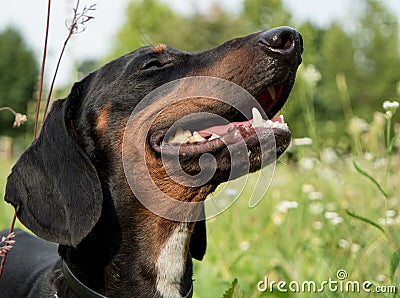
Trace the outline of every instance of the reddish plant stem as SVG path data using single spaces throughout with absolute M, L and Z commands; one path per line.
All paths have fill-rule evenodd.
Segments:
M 47 48 L 49 32 L 50 21 L 51 7 L 51 0 L 48 0 L 46 27 L 44 46 L 43 54 L 42 59 L 40 79 L 38 96 L 35 116 L 34 135 L 34 141 L 37 137 L 40 109 L 40 107 L 43 90 L 44 73 L 47 54 Z M 13 232 L 17 216 L 17 210 L 14 213 L 9 231 L 9 235 Z M 7 257 L 8 252 L 6 252 L 4 256 L 0 265 L 0 280 L 2 275 Z
M 46 58 L 47 56 L 47 48 L 49 32 L 51 9 L 51 0 L 48 0 L 47 16 L 46 27 L 45 38 L 43 54 L 42 58 L 41 71 L 40 79 L 38 96 L 36 110 L 35 118 L 34 133 L 34 140 L 37 138 L 38 128 L 40 109 L 42 95 L 43 89 L 44 74 Z
M 68 35 L 64 42 L 61 52 L 58 59 L 57 65 L 51 84 L 49 92 L 47 98 L 43 117 L 42 122 L 42 126 L 47 114 L 49 105 L 56 77 L 57 77 L 59 67 L 67 45 L 72 35 L 78 30 L 78 26 L 83 24 L 93 18 L 84 14 L 90 11 L 94 10 L 94 4 L 88 8 L 85 7 L 81 15 L 78 13 L 78 9 L 80 0 L 77 0 L 76 5 L 74 12 L 72 23 L 69 29 Z M 38 132 L 39 122 L 39 118 L 41 101 L 43 90 L 43 86 L 45 65 L 47 54 L 47 48 L 49 32 L 50 21 L 51 7 L 51 0 L 48 0 L 47 18 L 46 25 L 46 29 L 44 46 L 41 69 L 39 88 L 36 110 L 34 130 L 34 140 L 36 140 Z M 13 217 L 9 232 L 10 235 L 13 232 L 17 216 L 18 206 Z M 0 279 L 3 272 L 4 267 L 7 256 L 8 251 L 6 251 L 0 265 Z M 8 108 L 2 108 L 6 109 L 12 110 Z M 83 17 L 80 21 L 79 19 Z
M 73 22 L 70 28 L 69 29 L 68 35 L 64 42 L 60 55 L 59 55 L 57 64 L 55 72 L 53 76 L 49 91 L 46 102 L 43 119 L 42 124 L 43 126 L 43 123 L 47 116 L 49 105 L 55 82 L 58 72 L 61 61 L 68 43 L 71 37 L 74 33 L 74 31 L 76 27 L 76 21 L 78 8 L 79 4 L 79 0 L 78 0 L 76 6 L 74 10 Z

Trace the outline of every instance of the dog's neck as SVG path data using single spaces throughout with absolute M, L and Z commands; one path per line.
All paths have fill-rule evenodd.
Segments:
M 85 285 L 95 291 L 110 297 L 184 297 L 192 288 L 192 262 L 189 250 L 189 245 L 193 224 L 173 222 L 158 217 L 146 210 L 136 210 L 142 216 L 137 216 L 130 221 L 119 222 L 117 218 L 127 218 L 125 213 L 133 212 L 127 208 L 115 212 L 114 206 L 103 206 L 103 215 L 95 228 L 77 248 L 66 246 L 60 246 L 60 254 L 67 263 L 74 274 Z M 131 206 L 135 209 L 139 206 Z

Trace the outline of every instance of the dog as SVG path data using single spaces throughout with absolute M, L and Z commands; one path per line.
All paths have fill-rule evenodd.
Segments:
M 202 260 L 206 250 L 206 230 L 203 205 L 176 210 L 184 203 L 201 203 L 221 183 L 259 169 L 278 158 L 288 147 L 292 136 L 284 123 L 274 116 L 284 105 L 294 84 L 297 69 L 302 61 L 303 43 L 300 33 L 289 27 L 279 27 L 228 41 L 214 48 L 194 53 L 183 52 L 164 45 L 143 47 L 112 61 L 74 85 L 68 97 L 55 102 L 45 121 L 39 137 L 21 156 L 13 168 L 7 182 L 5 200 L 15 208 L 19 220 L 39 238 L 17 229 L 15 247 L 10 251 L 0 285 L 0 297 L 191 297 L 193 292 L 192 275 L 192 258 Z M 185 92 L 196 92 L 200 89 L 191 83 L 185 84 L 189 78 L 215 78 L 217 84 L 199 84 L 212 93 L 221 81 L 238 86 L 254 97 L 262 113 L 278 125 L 255 127 L 256 118 L 266 124 L 266 119 L 260 120 L 250 103 L 243 102 L 227 90 L 228 100 L 224 102 L 204 95 L 189 97 Z M 197 129 L 196 136 L 190 132 L 183 141 L 173 124 L 186 116 L 200 112 L 209 115 L 195 121 L 191 119 L 181 125 Z M 193 185 L 177 182 L 167 172 L 168 166 L 177 178 L 194 177 L 201 172 L 208 172 L 213 164 L 213 172 L 204 183 Z M 155 212 L 138 197 L 147 199 L 154 184 L 169 201 L 153 195 L 150 205 L 159 209 Z M 169 86 L 167 91 L 160 91 L 155 98 L 142 105 L 145 97 L 162 86 Z M 202 164 L 200 157 L 206 153 L 214 158 L 215 163 Z M 182 95 L 184 99 L 175 101 L 169 106 L 164 105 L 171 94 L 178 99 Z M 271 134 L 274 150 L 266 153 L 262 145 L 271 142 Z M 237 143 L 241 142 L 247 147 L 244 155 Z M 230 124 L 220 123 L 216 116 L 228 120 Z M 175 170 L 179 165 L 183 173 Z M 246 110 L 243 115 L 238 108 Z

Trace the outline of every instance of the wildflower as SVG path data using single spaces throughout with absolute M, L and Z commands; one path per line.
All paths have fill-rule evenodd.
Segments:
M 400 215 L 395 218 L 395 223 L 398 225 L 400 225 Z
M 272 214 L 272 222 L 277 226 L 281 225 L 284 221 L 284 214 L 283 214 L 279 212 L 276 212 Z
M 383 168 L 385 167 L 387 162 L 386 158 L 379 158 L 381 159 L 376 159 L 373 163 L 373 168 L 376 169 Z
M 331 148 L 326 148 L 322 151 L 321 156 L 322 161 L 323 161 L 328 164 L 333 164 L 337 162 L 338 161 L 338 157 L 335 151 Z
M 386 210 L 386 217 L 392 218 L 396 216 L 397 212 L 394 210 Z
M 27 120 L 27 116 L 23 114 L 20 113 L 16 113 L 15 115 L 15 119 L 13 125 L 13 127 L 20 127 L 21 125 L 22 124 L 26 122 Z
M 302 187 L 302 192 L 305 193 L 309 193 L 315 191 L 315 187 L 311 184 L 304 184 Z
M 391 112 L 392 114 L 393 115 L 396 111 L 399 106 L 399 102 L 395 101 L 391 102 L 392 101 L 384 101 L 383 104 L 383 109 L 387 112 Z
M 293 144 L 296 146 L 305 146 L 312 145 L 313 142 L 311 138 L 307 137 L 302 137 L 304 138 L 297 138 L 293 139 Z
M 326 205 L 326 210 L 331 211 L 336 209 L 337 207 L 336 203 L 335 202 L 331 202 Z
M 316 230 L 321 230 L 323 228 L 323 224 L 319 221 L 315 221 L 314 223 L 313 221 L 313 228 Z
M 338 244 L 339 247 L 345 249 L 346 249 L 350 248 L 350 244 L 347 240 L 343 239 L 339 239 Z
M 362 119 L 355 116 L 349 120 L 348 131 L 351 135 L 360 135 L 360 134 L 369 130 L 369 126 L 367 122 L 363 119 Z
M 314 168 L 314 163 L 315 163 L 313 159 L 311 158 L 305 158 L 307 157 L 303 158 L 299 161 L 301 167 L 307 170 L 310 170 Z
M 320 81 L 321 77 L 321 73 L 318 70 L 314 65 L 310 64 L 311 65 L 308 65 L 302 70 L 301 75 L 310 86 L 315 86 L 318 81 Z
M 326 219 L 330 220 L 330 221 L 333 225 L 337 225 L 343 222 L 343 218 L 339 216 L 340 215 L 335 212 L 325 212 L 324 216 L 325 216 Z
M 369 161 L 372 161 L 373 157 L 374 158 L 373 154 L 372 154 L 368 152 L 367 151 L 364 155 L 364 158 Z
M 378 223 L 383 226 L 392 226 L 396 224 L 396 220 L 392 218 L 388 217 L 386 219 L 384 218 L 380 218 L 378 219 Z
M 318 203 L 313 203 L 309 205 L 309 211 L 312 215 L 316 215 L 321 214 L 323 210 L 323 206 L 322 204 L 317 202 Z
M 322 240 L 317 237 L 313 237 L 311 240 L 311 244 L 318 247 L 323 247 L 324 245 Z
M 382 283 L 387 282 L 388 278 L 384 275 L 383 274 L 379 274 L 376 278 L 377 281 Z
M 323 198 L 323 194 L 321 192 L 317 192 L 313 191 L 314 192 L 310 192 L 309 195 L 309 199 L 312 201 L 318 200 L 322 200 Z
M 294 201 L 289 201 L 283 200 L 285 201 L 281 201 L 276 207 L 276 210 L 281 213 L 285 213 L 290 209 L 294 209 L 298 208 L 298 202 Z
M 334 225 L 337 225 L 343 222 L 344 221 L 342 217 L 339 216 L 331 219 L 331 223 Z
M 360 250 L 361 246 L 359 244 L 355 243 L 351 245 L 351 251 L 352 253 L 356 253 Z
M 240 249 L 243 251 L 247 251 L 250 247 L 251 246 L 249 241 L 242 241 L 239 245 Z
M 386 111 L 385 114 L 386 118 L 389 119 L 393 117 L 393 112 L 391 111 Z

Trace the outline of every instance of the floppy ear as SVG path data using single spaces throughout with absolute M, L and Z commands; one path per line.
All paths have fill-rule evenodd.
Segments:
M 190 253 L 192 257 L 200 261 L 202 260 L 205 254 L 206 250 L 207 243 L 206 230 L 206 220 L 201 220 L 196 222 L 191 238 L 189 246 L 190 250 Z M 205 216 L 204 205 L 201 212 L 200 217 L 201 218 L 205 218 Z
M 69 117 L 69 99 L 58 100 L 53 106 L 45 122 L 39 138 L 25 151 L 17 162 L 8 178 L 6 189 L 5 200 L 10 203 L 16 208 L 18 217 L 22 223 L 39 236 L 49 241 L 69 245 L 77 246 L 82 239 L 90 232 L 100 217 L 102 202 L 102 192 L 100 182 L 95 168 L 84 151 L 76 141 L 71 126 L 73 121 Z

